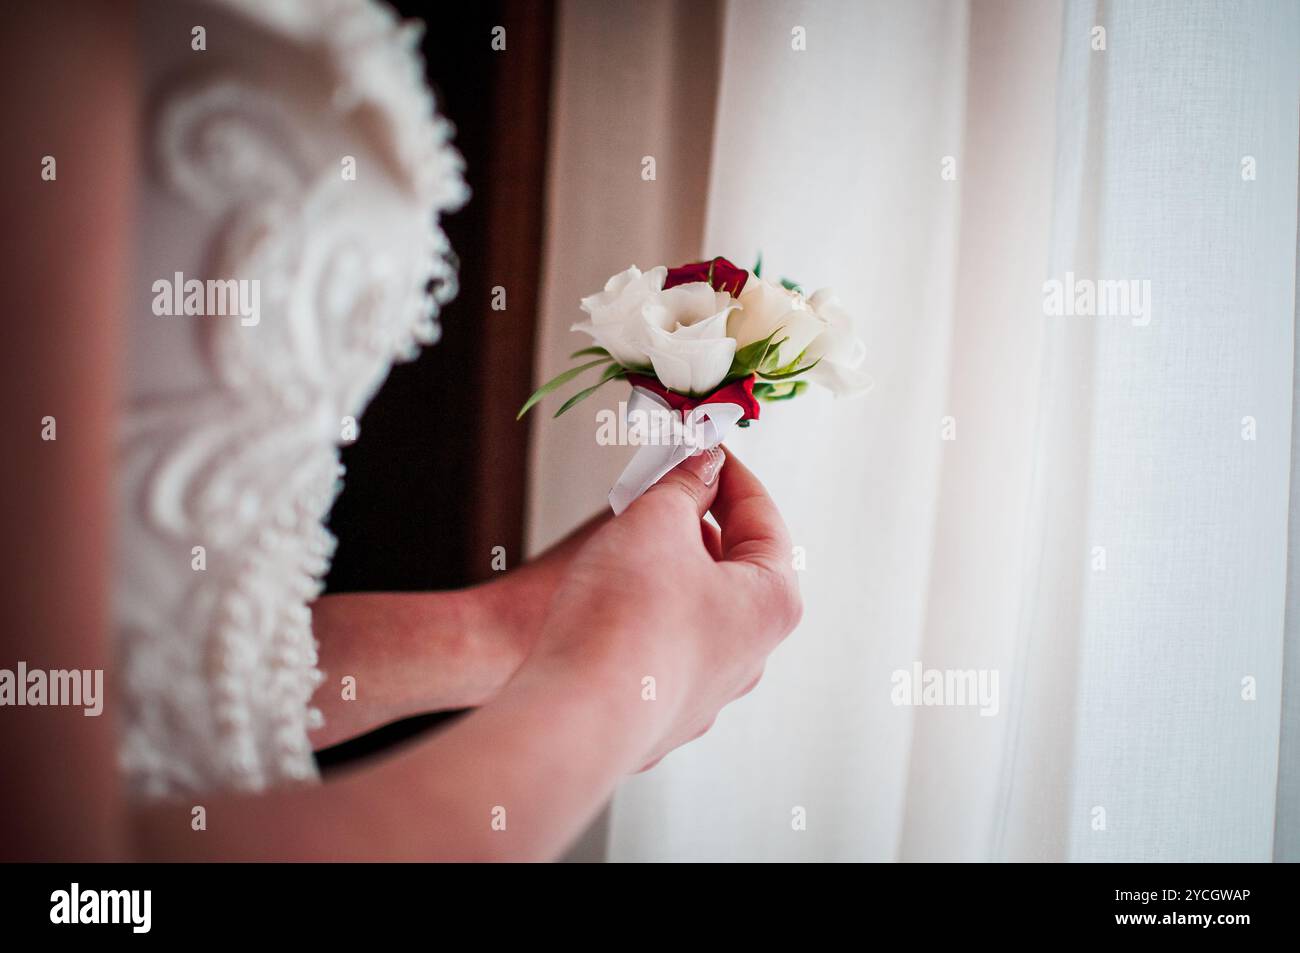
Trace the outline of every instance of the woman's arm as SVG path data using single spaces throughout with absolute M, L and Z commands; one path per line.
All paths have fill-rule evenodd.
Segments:
M 492 699 L 516 672 L 535 642 L 549 602 L 574 551 L 609 518 L 607 513 L 592 518 L 537 559 L 489 583 L 455 592 L 337 594 L 320 598 L 312 606 L 314 633 L 320 645 L 319 665 L 325 677 L 311 702 L 324 713 L 324 724 L 310 736 L 317 749 L 344 741 L 393 721 L 421 713 L 477 707 Z M 354 679 L 346 692 L 343 679 Z
M 754 686 L 766 655 L 796 623 L 799 609 L 784 526 L 761 485 L 741 464 L 731 459 L 717 482 L 708 477 L 709 460 L 694 457 L 589 539 L 567 566 L 531 655 L 498 697 L 460 722 L 369 767 L 360 767 L 320 786 L 282 789 L 255 796 L 221 796 L 135 811 L 137 856 L 148 859 L 340 859 L 403 860 L 549 859 L 558 855 L 604 803 L 622 776 L 705 732 L 722 706 Z M 721 527 L 715 555 L 701 536 L 700 517 L 711 505 Z M 196 833 L 189 824 L 194 803 L 206 807 L 207 829 Z M 655 691 L 646 694 L 646 677 L 654 679 Z
M 619 517 L 593 529 L 552 577 L 524 568 L 500 601 L 501 617 L 533 643 L 531 651 L 506 688 L 484 707 L 433 736 L 327 783 L 245 796 L 211 796 L 166 806 L 129 809 L 121 793 L 112 713 L 117 707 L 108 606 L 114 403 L 129 232 L 136 93 L 130 56 L 133 19 L 121 7 L 57 2 L 17 10 L 4 33 L 0 61 L 27 90 L 16 102 L 15 147 L 2 151 L 14 206 L 4 218 L 23 239 L 12 251 L 7 293 L 21 330 L 7 357 L 0 408 L 23 464 L 4 473 L 3 526 L 15 580 L 0 638 L 6 657 L 39 668 L 105 669 L 108 697 L 103 716 L 87 718 L 79 708 L 8 708 L 0 719 L 0 757 L 7 766 L 0 852 L 7 859 L 196 858 L 543 858 L 556 856 L 608 797 L 619 777 L 705 731 L 720 708 L 754 682 L 765 657 L 798 616 L 783 527 L 757 481 L 734 461 L 715 482 L 711 457 L 689 460 Z M 390 607 L 387 635 L 399 641 L 410 636 L 404 607 Z M 700 526 L 715 493 L 720 536 Z M 40 179 L 40 156 L 57 158 L 57 180 Z M 207 830 L 190 828 L 195 803 L 207 807 Z M 40 440 L 45 416 L 56 418 L 57 441 Z M 383 681 L 356 661 L 359 687 Z M 326 664 L 349 664 L 333 645 Z M 657 693 L 644 695 L 647 676 L 656 679 Z
M 636 768 L 639 755 L 658 733 L 657 723 L 635 708 L 614 680 L 592 671 L 539 669 L 513 682 L 495 701 L 432 737 L 403 750 L 372 767 L 355 769 L 322 785 L 280 789 L 256 796 L 197 797 L 190 803 L 140 808 L 135 815 L 137 858 L 166 860 L 541 860 L 557 856 L 595 814 L 620 778 Z M 192 805 L 205 806 L 207 830 L 191 830 Z
M 320 666 L 324 679 L 311 701 L 324 715 L 323 725 L 311 733 L 310 740 L 317 750 L 354 737 L 393 721 L 421 713 L 479 706 L 495 695 L 519 666 L 526 649 L 508 636 L 467 591 L 436 593 L 366 593 L 333 595 L 320 598 L 312 607 L 313 628 L 320 645 Z

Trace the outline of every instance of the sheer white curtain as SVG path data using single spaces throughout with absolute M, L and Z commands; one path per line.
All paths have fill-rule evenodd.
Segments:
M 612 807 L 606 852 L 611 859 L 1264 859 L 1300 856 L 1298 609 L 1287 615 L 1287 525 L 1291 475 L 1300 74 L 1300 10 L 1292 3 L 740 2 L 698 17 L 574 1 L 561 8 L 545 321 L 538 376 L 560 369 L 577 297 L 624 267 L 721 253 L 815 287 L 832 283 L 860 318 L 876 390 L 852 403 L 814 394 L 772 409 L 731 444 L 769 484 L 806 555 L 804 623 L 772 659 L 760 689 L 723 713 L 713 732 L 622 787 Z M 594 408 L 564 423 L 535 426 L 532 541 L 540 547 L 595 506 L 623 457 L 594 443 Z M 914 667 L 997 673 L 997 710 L 893 705 L 891 676 Z M 1043 282 L 1070 277 L 1150 288 L 1120 316 L 1045 314 Z M 712 146 L 702 161 L 642 183 L 628 155 L 675 155 L 703 134 Z M 656 211 L 595 222 L 578 173 L 592 168 L 616 208 L 640 202 Z M 660 233 L 667 220 L 700 230 L 694 247 Z M 592 57 L 619 62 L 613 80 L 593 81 Z M 706 194 L 704 223 L 691 215 Z

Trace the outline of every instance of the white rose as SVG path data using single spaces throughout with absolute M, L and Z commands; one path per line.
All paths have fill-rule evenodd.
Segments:
M 683 394 L 704 395 L 716 388 L 726 376 L 736 349 L 736 341 L 727 334 L 728 315 L 739 306 L 726 292 L 715 292 L 707 282 L 693 282 L 655 293 L 646 303 L 643 310 L 650 343 L 646 350 L 657 377 L 665 387 Z
M 839 305 L 839 299 L 830 288 L 817 290 L 807 303 L 826 324 L 826 329 L 814 340 L 805 356 L 806 362 L 818 361 L 816 366 L 804 376 L 838 395 L 864 392 L 872 386 L 872 380 L 860 368 L 865 358 L 866 346 L 853 332 L 852 319 Z
M 570 330 L 586 332 L 620 364 L 629 367 L 645 367 L 649 362 L 647 347 L 649 341 L 643 309 L 651 296 L 661 291 L 667 274 L 667 267 L 661 266 L 642 273 L 635 265 L 613 276 L 606 282 L 604 291 L 581 299 L 581 307 L 590 316 L 589 320 L 574 324 Z
M 784 340 L 779 347 L 771 364 L 777 367 L 786 367 L 828 329 L 828 325 L 800 294 L 788 290 L 781 285 L 751 274 L 739 298 L 741 309 L 732 315 L 730 321 L 730 335 L 736 339 L 738 349 L 763 340 L 779 330 L 773 342 Z

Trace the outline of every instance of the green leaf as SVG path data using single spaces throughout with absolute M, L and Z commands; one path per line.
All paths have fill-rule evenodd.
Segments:
M 775 363 L 779 360 L 780 349 L 790 338 L 783 337 L 778 340 L 772 341 L 756 366 L 752 368 L 752 372 L 761 375 L 768 373 L 778 373 L 785 369 Z
M 784 366 L 765 367 L 761 366 L 755 372 L 761 377 L 769 379 L 779 379 L 793 376 L 811 369 L 817 362 L 804 366 L 800 366 L 807 352 L 807 346 L 802 351 Z M 775 346 L 777 347 L 787 339 L 784 339 Z M 777 356 L 774 352 L 773 359 Z
M 570 360 L 585 356 L 592 356 L 611 357 L 608 351 L 602 347 L 594 346 L 576 351 L 569 356 Z
M 762 253 L 760 251 L 756 260 L 755 264 L 751 270 L 756 277 L 761 277 L 762 261 Z
M 808 385 L 807 381 L 791 381 L 777 384 L 769 384 L 759 383 L 754 386 L 754 393 L 756 397 L 767 402 L 786 400 L 792 399 L 807 389 Z
M 728 378 L 745 377 L 755 372 L 767 357 L 774 338 L 782 329 L 777 328 L 763 340 L 753 342 L 738 350 L 733 357 L 733 361 L 728 372 Z M 779 342 L 775 346 L 779 348 Z
M 781 278 L 780 283 L 786 290 L 800 294 L 803 294 L 803 289 L 798 283 L 786 278 Z
M 606 383 L 612 380 L 626 378 L 626 372 L 621 366 L 614 364 L 606 369 L 597 383 L 580 391 L 568 399 L 556 412 L 553 417 L 557 418 L 581 401 L 588 397 Z
M 516 420 L 520 419 L 531 407 L 548 394 L 589 368 L 608 363 L 608 358 L 601 358 L 570 369 L 558 375 L 543 385 L 530 396 L 518 413 Z
M 804 373 L 812 369 L 820 362 L 820 357 L 818 360 L 801 367 L 769 373 L 759 372 L 759 376 L 764 380 L 769 381 L 779 381 L 794 377 Z
M 790 339 L 786 337 L 773 343 L 769 349 L 763 360 L 755 370 L 759 375 L 780 374 L 797 366 L 804 353 L 802 350 L 792 361 L 783 366 L 776 363 L 780 357 L 780 347 Z

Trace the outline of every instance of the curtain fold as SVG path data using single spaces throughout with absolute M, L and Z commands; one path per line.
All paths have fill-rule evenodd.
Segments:
M 539 384 L 570 366 L 567 355 L 582 345 L 568 328 L 584 316 L 577 306 L 580 298 L 600 289 L 608 277 L 637 262 L 642 267 L 685 260 L 697 254 L 708 185 L 719 54 L 716 35 L 720 5 L 704 0 L 668 0 L 649 4 L 626 0 L 575 0 L 558 6 L 554 58 L 545 240 L 535 376 Z M 619 448 L 599 447 L 595 440 L 595 413 L 617 390 L 614 384 L 558 421 L 543 413 L 531 414 L 530 462 L 527 533 L 529 551 L 539 552 L 606 505 L 606 494 L 626 462 Z M 654 178 L 645 178 L 645 159 L 654 159 Z
M 721 5 L 710 0 L 665 0 L 651 4 L 627 0 L 569 0 L 558 5 L 552 80 L 545 237 L 534 382 L 540 384 L 570 366 L 569 353 L 591 342 L 576 343 L 569 326 L 583 316 L 577 302 L 602 287 L 606 278 L 636 263 L 643 267 L 685 261 L 698 254 L 708 183 L 720 51 L 717 38 Z M 596 412 L 625 398 L 613 383 L 559 420 L 535 411 L 528 419 L 531 427 L 526 532 L 529 555 L 541 551 L 607 505 L 606 495 L 631 454 L 626 448 L 598 446 Z M 571 860 L 599 860 L 606 856 L 607 821 L 603 815 L 571 853 Z M 653 178 L 647 178 L 646 158 L 654 160 Z
M 858 319 L 876 388 L 862 400 L 838 401 L 818 392 L 766 409 L 762 421 L 729 442 L 774 493 L 804 558 L 805 621 L 771 659 L 761 687 L 723 712 L 712 732 L 621 787 L 609 819 L 607 854 L 613 860 L 1268 860 L 1300 857 L 1299 583 L 1288 584 L 1288 511 L 1294 474 L 1297 183 L 1300 149 L 1300 8 L 1285 2 L 730 2 L 708 30 L 683 6 L 620 7 L 569 0 L 560 19 L 540 377 L 561 369 L 577 299 L 619 269 L 721 254 L 813 288 L 833 284 Z M 611 386 L 604 400 L 534 430 L 531 537 L 540 546 L 598 506 L 626 454 L 594 444 L 594 412 L 621 399 Z M 895 677 L 916 667 L 997 677 L 994 705 L 896 705 Z M 649 183 L 624 170 L 644 153 L 674 156 Z
M 919 3 L 734 3 L 727 6 L 706 228 L 700 251 L 751 263 L 761 251 L 766 275 L 790 277 L 810 288 L 833 285 L 862 321 L 859 330 L 872 348 L 866 364 L 877 385 L 865 399 L 838 401 L 815 389 L 790 404 L 770 405 L 759 424 L 728 443 L 770 488 L 804 556 L 805 622 L 772 656 L 759 689 L 724 711 L 709 735 L 622 786 L 613 809 L 611 856 L 616 859 L 890 859 L 897 855 L 905 815 L 913 711 L 890 704 L 890 672 L 920 659 L 938 484 L 951 349 L 962 180 L 943 180 L 943 156 L 961 157 L 966 86 L 967 6 L 939 0 Z M 807 49 L 794 50 L 794 29 L 802 27 Z
M 1279 741 L 1278 776 L 1274 838 L 1274 860 L 1281 862 L 1300 862 L 1300 373 L 1293 376 L 1290 504 L 1288 528 L 1288 567 L 1286 617 L 1282 665 L 1283 673 L 1281 727 Z M 1300 276 L 1300 223 L 1298 223 L 1296 273 Z M 1300 368 L 1300 334 L 1295 341 L 1295 367 Z M 1296 298 L 1296 325 L 1300 328 L 1300 296 Z
M 1278 748 L 1287 551 L 1300 91 L 1300 9 L 1289 3 L 1191 4 L 1170 2 L 1079 5 L 1067 20 L 1065 47 L 1077 51 L 1094 23 L 1107 27 L 1107 50 L 1091 58 L 1097 81 L 1088 118 L 1062 111 L 1060 122 L 1087 123 L 1099 154 L 1084 191 L 1092 222 L 1097 277 L 1150 282 L 1149 313 L 1139 318 L 1096 318 L 1087 469 L 1087 545 L 1106 547 L 1106 570 L 1075 573 L 1082 578 L 1067 857 L 1082 860 L 1269 860 L 1272 854 Z

